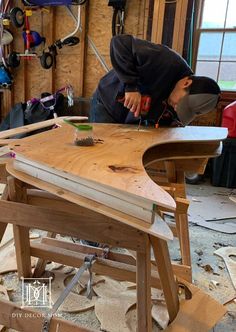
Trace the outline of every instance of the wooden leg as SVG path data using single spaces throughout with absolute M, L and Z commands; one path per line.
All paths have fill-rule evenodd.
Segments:
M 37 262 L 34 272 L 33 277 L 37 278 L 41 277 L 45 270 L 45 268 L 47 264 L 48 261 L 40 258 L 37 261 Z M 56 233 L 50 232 L 48 232 L 46 236 L 47 237 L 54 238 L 56 237 Z
M 0 244 L 1 242 L 1 241 L 5 232 L 6 228 L 7 228 L 7 224 L 5 223 L 1 223 L 0 221 Z M 6 185 L 3 191 L 1 198 L 1 200 L 7 200 L 8 198 L 8 186 Z
M 29 233 L 29 229 L 30 228 L 16 225 L 13 225 L 14 240 L 15 244 L 16 255 L 18 275 L 20 277 L 32 277 L 31 264 L 30 244 Z M 8 186 L 9 200 L 16 202 L 27 202 L 26 188 L 22 182 L 16 179 L 11 176 L 10 175 L 7 179 Z
M 181 198 L 177 198 L 176 201 L 176 211 L 175 215 L 176 225 L 178 233 L 178 238 L 179 238 L 182 261 L 182 264 L 186 265 L 191 266 L 190 242 L 189 237 L 189 229 L 187 211 L 188 211 L 189 203 L 190 202 L 185 199 Z
M 150 251 L 150 242 L 148 236 L 145 236 L 145 252 L 143 253 L 137 252 L 136 262 L 137 270 L 136 278 L 137 280 L 137 318 L 138 316 L 137 323 L 137 332 L 152 332 L 151 304 L 151 289 L 150 278 L 151 274 Z
M 27 278 L 31 277 L 32 274 L 31 269 L 31 264 L 30 247 L 29 232 L 29 228 L 24 227 L 16 225 L 13 225 L 14 238 L 16 254 L 18 276 Z
M 176 170 L 174 161 L 164 161 L 164 163 L 166 171 L 166 175 L 169 183 L 177 182 L 176 181 Z
M 7 225 L 6 223 L 1 223 L 0 221 L 0 244 L 1 242 L 1 241 L 5 232 Z
M 185 179 L 185 175 L 184 171 L 180 170 L 179 170 L 177 171 L 176 172 L 176 181 L 178 185 L 178 193 L 176 190 L 176 195 L 178 195 L 178 197 L 186 198 L 186 190 Z
M 162 287 L 165 298 L 166 303 L 169 316 L 171 323 L 175 318 L 179 310 L 179 306 L 178 291 L 176 281 L 175 281 L 171 264 L 168 247 L 166 241 L 150 236 L 151 245 L 152 245 L 155 258 L 157 266 Z
M 180 247 L 182 260 L 182 264 L 186 265 L 191 266 L 191 260 L 190 247 L 189 234 L 188 219 L 187 214 L 182 214 L 178 216 L 179 224 L 180 236 L 179 234 Z

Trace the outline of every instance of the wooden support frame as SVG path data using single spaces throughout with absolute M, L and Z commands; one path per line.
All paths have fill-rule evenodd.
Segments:
M 45 318 L 43 314 L 36 311 L 30 310 L 27 308 L 23 308 L 19 306 L 12 302 L 1 300 L 0 303 L 1 308 L 0 317 L 1 324 L 5 326 L 13 329 L 19 331 L 29 332 L 36 331 L 41 331 L 43 324 Z M 65 332 L 91 332 L 91 330 L 81 327 L 66 320 L 58 318 L 54 316 L 51 321 L 49 332 L 58 332 L 56 331 Z
M 28 277 L 31 275 L 30 256 L 35 256 L 45 260 L 48 259 L 73 266 L 79 267 L 84 261 L 85 254 L 77 253 L 67 249 L 51 246 L 47 244 L 30 244 L 27 232 L 30 227 L 44 229 L 55 232 L 56 228 L 58 233 L 70 235 L 93 240 L 131 249 L 137 251 L 137 267 L 121 262 L 117 262 L 106 260 L 99 258 L 93 266 L 94 271 L 101 274 L 107 274 L 117 279 L 133 281 L 137 281 L 137 296 L 140 302 L 137 307 L 138 313 L 138 332 L 151 331 L 151 297 L 150 288 L 151 284 L 156 286 L 165 285 L 165 273 L 174 278 L 171 262 L 167 263 L 166 268 L 161 270 L 163 280 L 159 283 L 158 274 L 153 270 L 151 274 L 150 250 L 150 241 L 148 235 L 128 225 L 120 224 L 108 217 L 101 216 L 100 221 L 97 213 L 90 210 L 85 212 L 83 207 L 80 213 L 82 216 L 65 213 L 47 208 L 37 207 L 31 206 L 22 202 L 21 203 L 10 201 L 0 201 L 0 207 L 6 216 L 0 220 L 6 223 L 12 222 L 16 230 L 14 234 L 17 247 L 21 255 L 17 257 L 17 261 L 19 276 Z M 25 184 L 16 179 L 10 178 L 9 183 L 11 190 L 10 196 L 15 200 L 28 200 L 24 198 Z M 174 320 L 175 304 L 175 296 L 168 298 L 167 305 L 170 317 Z M 171 259 L 165 252 L 165 261 Z M 17 211 L 17 219 L 15 214 L 10 211 Z M 168 251 L 167 247 L 160 252 Z M 166 280 L 172 280 L 169 276 Z M 83 222 L 86 216 L 86 223 Z
M 85 74 L 86 51 L 87 45 L 86 40 L 87 40 L 86 36 L 87 30 L 87 6 L 88 8 L 87 2 L 82 6 L 81 7 L 81 22 L 82 30 L 80 36 L 80 68 L 79 73 L 80 71 L 78 86 L 78 94 L 80 97 L 85 95 L 84 94 Z
M 0 89 L 1 101 L 0 105 L 1 107 L 0 122 L 1 122 L 10 110 L 12 106 L 12 90 L 8 89 Z
M 138 332 L 151 331 L 150 304 L 150 286 L 161 284 L 165 297 L 170 320 L 173 321 L 177 315 L 179 310 L 178 287 L 173 272 L 182 270 L 182 266 L 174 267 L 171 263 L 166 240 L 172 239 L 168 227 L 164 229 L 162 223 L 157 217 L 151 225 L 128 214 L 85 197 L 80 197 L 79 193 L 74 193 L 47 182 L 15 170 L 9 163 L 6 170 L 15 178 L 10 178 L 8 184 L 10 201 L 0 200 L 0 206 L 2 213 L 1 222 L 14 224 L 15 231 L 15 240 L 22 257 L 17 257 L 17 262 L 20 275 L 25 276 L 30 276 L 30 268 L 29 259 L 31 255 L 44 259 L 49 259 L 74 266 L 81 266 L 85 255 L 68 249 L 43 243 L 39 244 L 29 244 L 28 231 L 29 227 L 42 229 L 50 232 L 69 235 L 94 241 L 106 243 L 115 246 L 127 248 L 137 252 L 137 259 L 136 264 L 116 261 L 106 260 L 99 258 L 93 266 L 99 273 L 107 272 L 111 276 L 132 281 L 137 280 L 138 300 L 144 304 L 138 303 Z M 58 208 L 50 206 L 43 206 L 30 197 L 27 187 L 31 186 L 46 190 L 51 193 L 65 200 L 76 204 L 76 209 L 63 211 L 67 204 L 63 203 L 63 208 Z M 205 158 L 210 154 L 215 155 L 219 152 L 220 140 L 225 136 L 225 129 L 217 134 L 207 133 L 206 141 L 203 137 L 193 139 L 189 129 L 179 129 L 190 134 L 190 141 L 195 139 L 196 146 L 200 144 L 201 149 L 195 158 Z M 171 158 L 178 159 L 193 158 L 194 151 L 188 156 L 189 151 L 186 138 L 182 142 L 184 148 L 181 155 L 180 148 L 172 151 L 173 146 L 169 151 L 162 149 L 161 159 L 169 161 L 171 177 L 182 185 L 184 171 L 171 170 L 172 164 Z M 31 139 L 21 141 L 19 150 L 14 144 L 15 153 L 22 152 L 27 155 L 31 151 L 24 144 L 28 145 Z M 154 252 L 156 268 L 151 269 L 150 250 L 151 244 Z M 166 194 L 169 204 L 163 203 L 169 210 L 173 210 L 173 199 Z M 61 128 L 53 133 L 57 135 L 65 134 L 69 128 Z M 118 136 L 126 133 L 126 127 L 119 128 Z M 166 133 L 159 131 L 162 140 L 166 137 Z M 156 143 L 157 148 L 164 143 L 160 140 Z M 114 165 L 109 160 L 107 165 Z M 118 129 L 114 124 L 114 132 Z M 153 147 L 153 137 L 150 139 Z M 86 162 L 86 172 L 89 166 Z M 163 205 L 159 204 L 157 211 Z M 46 132 L 44 138 L 49 137 Z M 119 180 L 123 177 L 119 173 Z M 27 244 L 24 252 L 24 243 Z M 156 207 L 152 206 L 155 213 Z M 132 180 L 136 178 L 132 174 Z M 158 278 L 157 269 L 160 274 Z M 67 171 L 66 166 L 63 171 Z M 140 183 L 138 188 L 142 188 Z M 94 190 L 98 190 L 95 185 Z M 129 133 L 133 131 L 129 129 Z
M 178 0 L 176 6 L 175 18 L 174 25 L 173 41 L 172 46 L 173 49 L 180 54 L 182 54 L 183 50 L 186 21 L 188 2 L 187 0 Z

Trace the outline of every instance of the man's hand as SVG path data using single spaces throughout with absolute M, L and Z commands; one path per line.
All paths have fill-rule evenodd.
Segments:
M 129 109 L 133 114 L 134 112 L 134 116 L 137 117 L 139 116 L 141 107 L 141 94 L 138 92 L 127 92 L 126 91 L 125 96 L 124 106 Z

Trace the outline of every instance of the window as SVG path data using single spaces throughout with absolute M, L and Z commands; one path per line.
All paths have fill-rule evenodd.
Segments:
M 223 91 L 236 91 L 236 0 L 202 0 L 199 12 L 200 15 L 199 24 L 196 30 L 197 44 L 196 64 L 195 71 L 196 75 L 208 76 L 216 80 Z

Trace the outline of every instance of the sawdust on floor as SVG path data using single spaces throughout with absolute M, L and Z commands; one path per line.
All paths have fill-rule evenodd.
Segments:
M 220 248 L 230 246 L 236 247 L 235 234 L 226 234 L 201 227 L 194 224 L 190 223 L 190 231 L 191 249 L 193 273 L 193 279 L 195 284 L 221 303 L 225 303 L 229 301 L 236 295 L 236 291 L 233 286 L 228 272 L 223 260 L 219 257 L 214 255 L 214 251 Z M 187 190 L 188 194 L 197 199 L 199 197 L 208 197 L 209 202 L 220 195 L 235 197 L 236 190 L 213 187 L 207 183 L 203 183 L 199 185 L 187 185 Z M 100 324 L 93 309 L 82 313 L 63 313 L 63 317 L 88 328 L 98 330 L 100 329 Z M 214 328 L 211 332 L 236 332 L 236 303 L 233 301 L 227 304 L 228 312 L 225 316 Z M 11 300 L 20 303 L 21 299 L 21 290 L 20 283 L 15 272 L 1 275 L 3 285 L 10 291 L 8 293 Z M 181 258 L 178 244 L 175 239 L 170 245 L 170 251 L 173 260 L 177 261 Z M 135 309 L 132 309 L 128 316 L 128 323 L 135 318 Z M 232 219 L 231 222 L 236 224 L 236 220 Z

